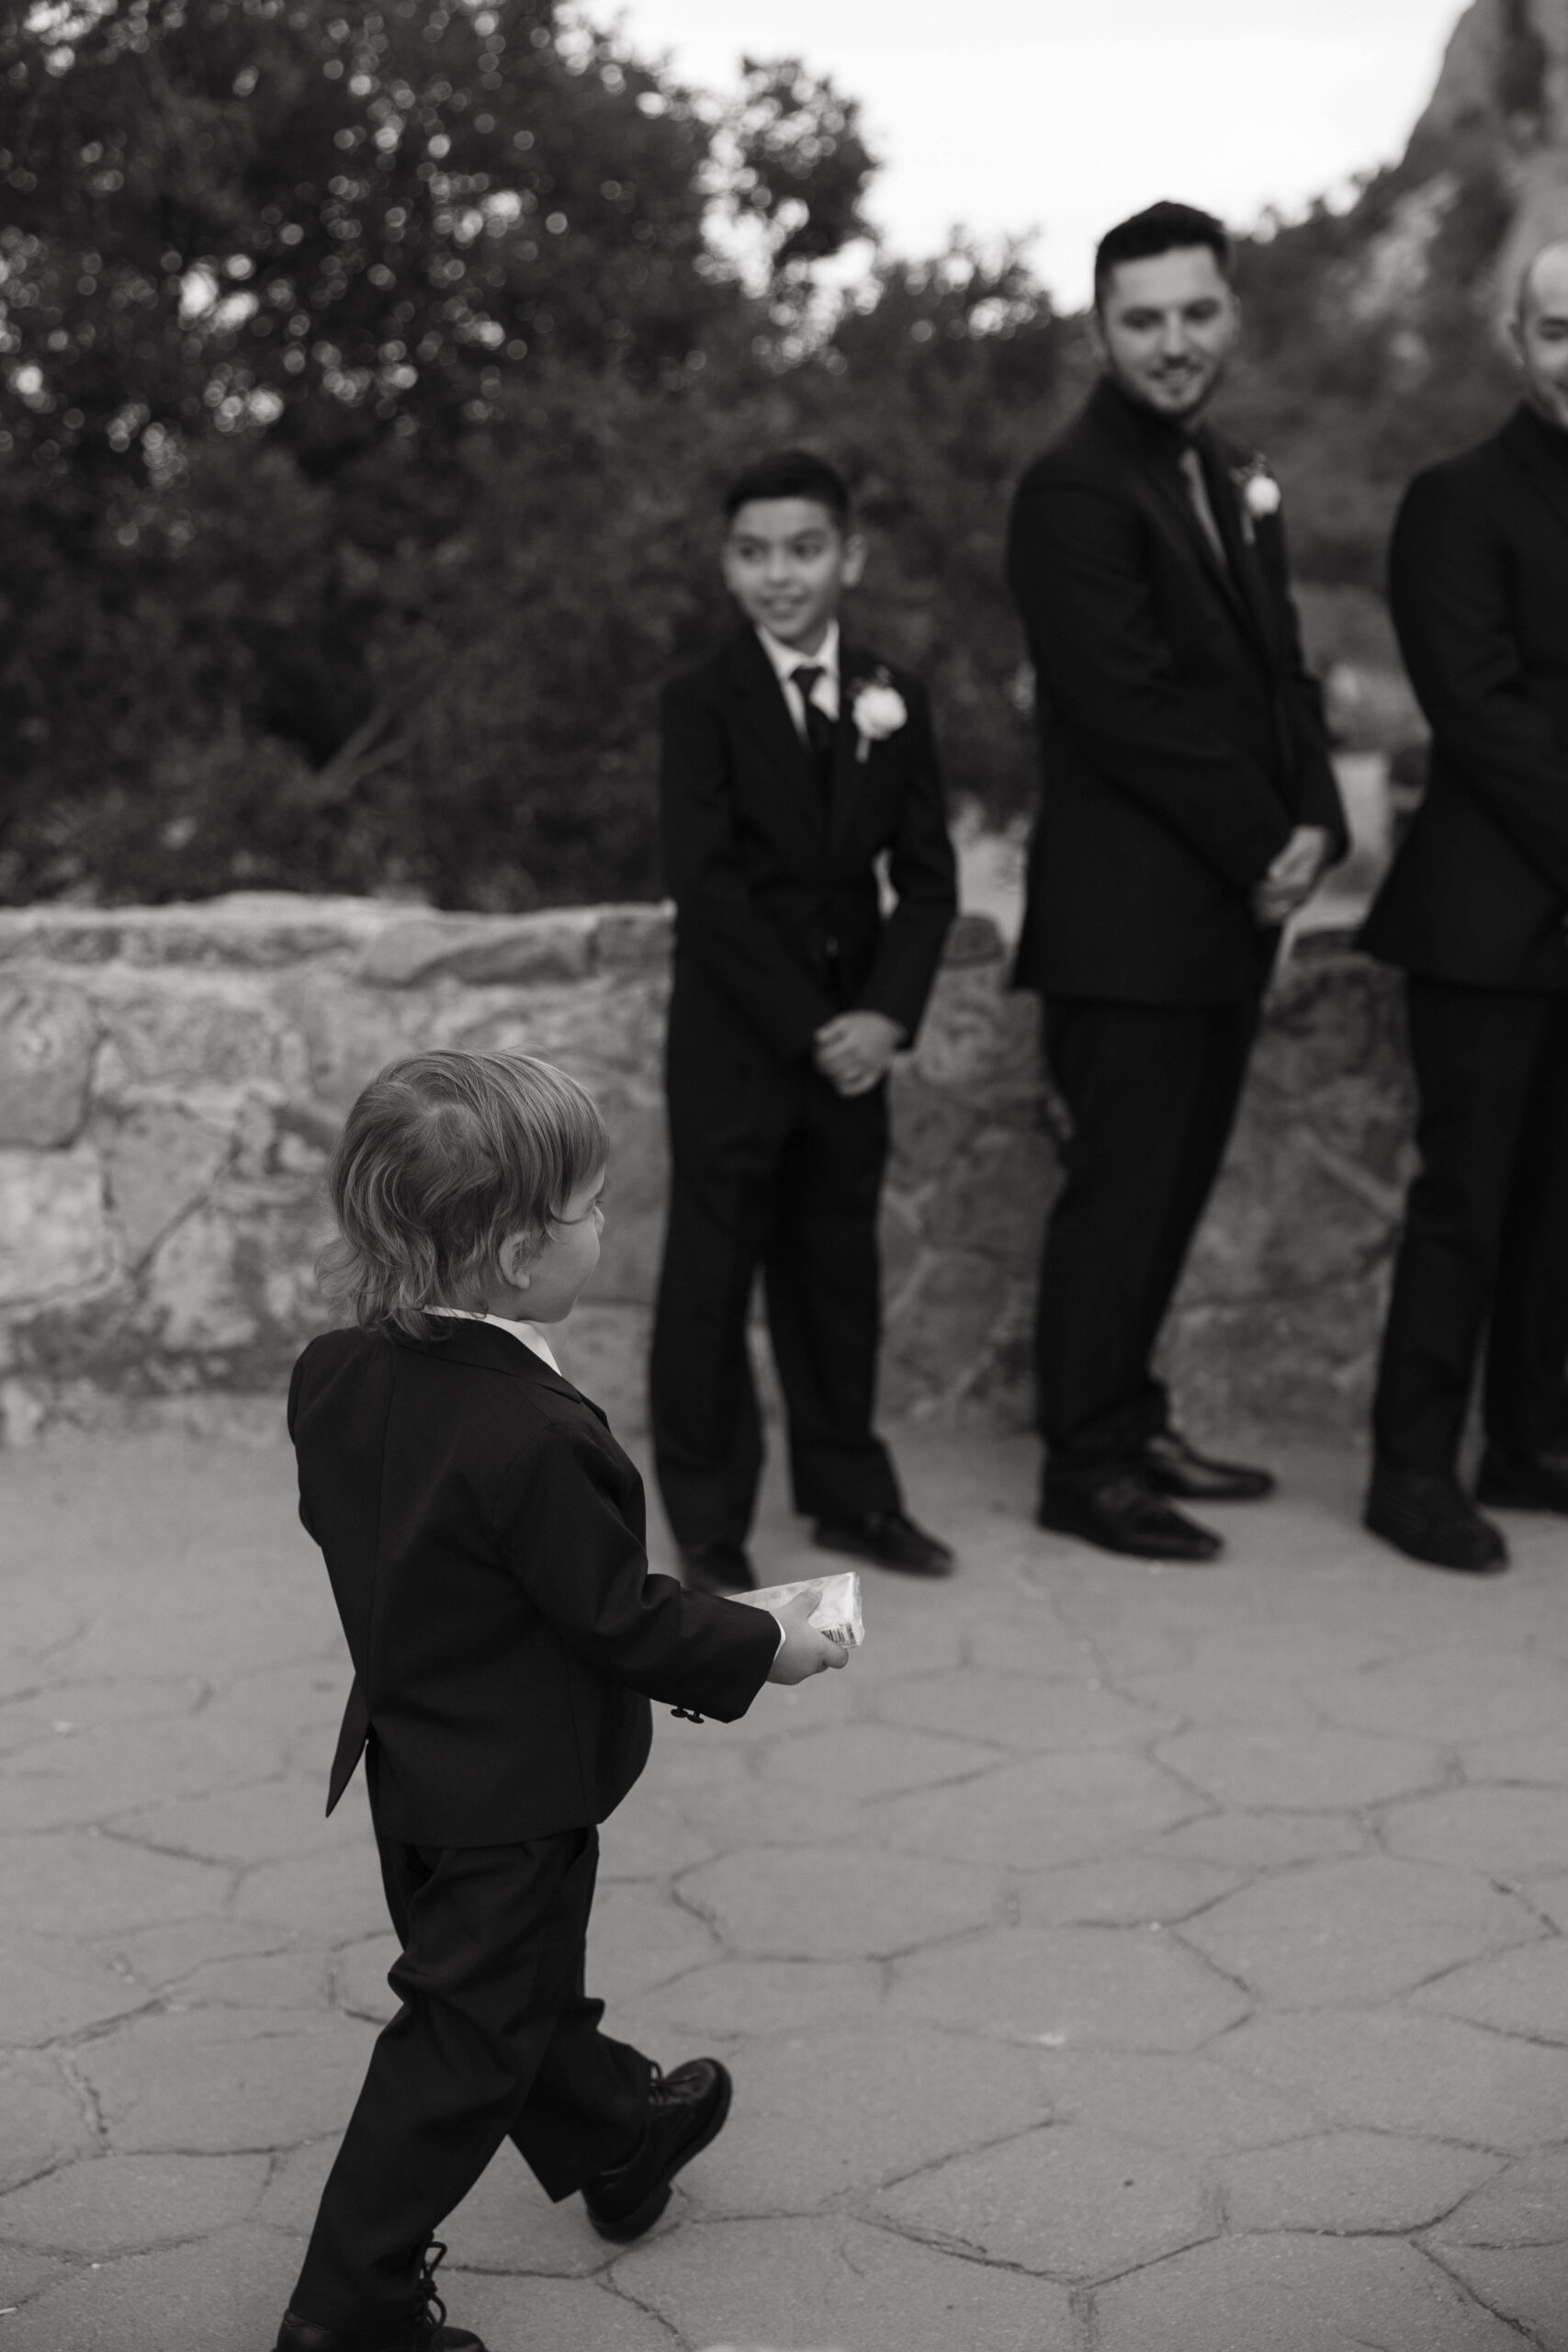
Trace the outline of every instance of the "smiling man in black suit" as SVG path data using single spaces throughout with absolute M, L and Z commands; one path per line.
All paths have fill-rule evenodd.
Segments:
M 1161 1326 L 1230 1133 L 1282 922 L 1306 898 L 1345 838 L 1316 684 L 1305 670 L 1289 588 L 1277 482 L 1259 459 L 1224 442 L 1201 422 L 1236 338 L 1239 318 L 1224 229 L 1206 213 L 1165 202 L 1111 230 L 1097 252 L 1095 326 L 1104 373 L 1081 414 L 1022 478 L 1012 512 L 1008 570 L 1035 667 L 1043 784 L 1016 979 L 1043 995 L 1046 1054 L 1072 1121 L 1066 1182 L 1045 1239 L 1038 1311 L 1039 1414 L 1047 1449 L 1041 1522 L 1121 1553 L 1199 1561 L 1219 1553 L 1220 1539 L 1175 1507 L 1179 1501 L 1241 1499 L 1270 1491 L 1268 1473 L 1203 1458 L 1170 1424 L 1167 1394 L 1150 1366 Z
M 953 1555 L 907 1516 L 888 1450 L 872 1428 L 880 1321 L 876 1218 L 888 1139 L 886 1075 L 920 1021 L 957 901 L 942 782 L 923 688 L 840 634 L 839 605 L 865 561 L 843 481 L 818 457 L 795 449 L 759 460 L 728 489 L 723 573 L 746 624 L 715 656 L 668 685 L 661 711 L 660 810 L 666 876 L 676 905 L 676 955 L 666 1057 L 672 1189 L 651 1353 L 652 1420 L 658 1479 L 689 1583 L 714 1591 L 753 1582 L 746 1544 L 762 1458 L 761 1423 L 745 1337 L 753 1277 L 760 1263 L 788 1425 L 792 1490 L 820 1546 L 913 1574 L 946 1574 Z M 878 863 L 885 860 L 891 910 L 884 913 Z
M 1506 1566 L 1505 1538 L 1460 1486 L 1456 1466 L 1483 1331 L 1488 1325 L 1479 1501 L 1496 1506 L 1568 1513 L 1568 241 L 1541 250 L 1525 272 L 1512 328 L 1526 401 L 1493 438 L 1416 478 L 1393 537 L 1389 595 L 1402 650 L 1433 737 L 1428 788 L 1365 929 L 1370 952 L 1405 969 L 1410 1041 L 1419 1092 L 1421 1167 L 1408 1197 L 1374 1407 L 1375 1464 L 1365 1515 L 1372 1530 L 1413 1557 L 1450 1569 L 1488 1574 Z

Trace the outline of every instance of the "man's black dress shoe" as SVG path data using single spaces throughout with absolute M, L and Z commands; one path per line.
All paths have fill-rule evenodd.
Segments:
M 1121 1468 L 1095 1481 L 1045 1478 L 1038 1518 L 1042 1527 L 1077 1536 L 1111 1553 L 1148 1559 L 1168 1559 L 1196 1564 L 1213 1560 L 1224 1550 L 1221 1538 L 1179 1512 L 1155 1492 L 1141 1471 Z
M 956 1557 L 951 1546 L 921 1529 L 900 1510 L 867 1513 L 856 1519 L 817 1521 L 812 1540 L 818 1548 L 863 1558 L 886 1568 L 932 1577 L 950 1575 Z
M 755 1589 L 756 1581 L 749 1555 L 742 1544 L 722 1539 L 682 1546 L 680 1555 L 687 1589 L 712 1595 Z
M 447 2252 L 445 2245 L 434 2241 L 421 2263 L 419 2281 L 413 2304 L 400 2315 L 346 2329 L 320 2326 L 300 2318 L 291 2310 L 286 2312 L 276 2340 L 276 2352 L 487 2352 L 481 2338 L 468 2330 L 446 2325 L 446 2308 L 434 2285 L 434 2272 Z
M 1568 1513 L 1568 1452 L 1548 1452 L 1526 1460 L 1506 1456 L 1489 1446 L 1483 1453 L 1477 1483 L 1477 1500 L 1497 1508 Z
M 682 2064 L 667 2075 L 654 2070 L 642 2140 L 635 2155 L 622 2165 L 602 2173 L 584 2187 L 583 2195 L 591 2223 L 601 2236 L 618 2243 L 630 2242 L 650 2228 L 667 2206 L 674 2176 L 714 2140 L 726 2122 L 732 2097 L 732 2079 L 720 2061 L 702 2057 Z
M 1500 1573 L 1509 1565 L 1506 1544 L 1500 1531 L 1476 1509 L 1451 1473 L 1427 1471 L 1382 1464 L 1374 1466 L 1363 1515 L 1366 1527 L 1411 1558 L 1426 1564 L 1475 1576 Z
M 1273 1493 L 1277 1482 L 1271 1473 L 1260 1468 L 1218 1461 L 1201 1454 L 1179 1431 L 1164 1430 L 1149 1441 L 1143 1453 L 1143 1464 L 1148 1484 L 1156 1493 L 1176 1499 L 1201 1503 L 1260 1499 Z

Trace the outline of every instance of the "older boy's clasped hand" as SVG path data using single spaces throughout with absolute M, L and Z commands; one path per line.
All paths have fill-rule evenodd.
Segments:
M 890 1017 L 872 1010 L 854 1010 L 836 1016 L 815 1032 L 814 1059 L 817 1068 L 842 1097 L 852 1097 L 872 1090 L 886 1073 L 904 1037 L 903 1030 Z
M 772 1611 L 784 1634 L 766 1679 L 772 1683 L 792 1685 L 829 1668 L 842 1668 L 848 1662 L 848 1648 L 813 1627 L 809 1622 L 812 1611 L 818 1604 L 818 1595 L 807 1590 Z

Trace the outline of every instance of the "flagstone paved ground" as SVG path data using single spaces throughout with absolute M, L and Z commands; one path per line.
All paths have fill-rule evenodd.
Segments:
M 962 1542 L 963 1574 L 945 1587 L 867 1577 L 868 1644 L 845 1673 L 762 1699 L 742 1724 L 693 1728 L 660 1713 L 653 1766 L 607 1832 L 592 1961 L 614 2024 L 666 2062 L 713 2049 L 735 2070 L 735 2116 L 647 2243 L 618 2254 L 592 2237 L 576 2203 L 552 2210 L 505 2150 L 449 2227 L 452 2306 L 500 2352 L 673 2352 L 722 2343 L 870 2352 L 1464 2352 L 1568 2343 L 1568 1529 L 1517 1519 L 1512 1575 L 1479 1587 L 1402 1564 L 1358 1532 L 1355 1462 L 1296 1457 L 1280 1502 L 1228 1515 L 1229 1562 L 1197 1572 L 1113 1562 L 1030 1528 L 1031 1449 L 908 1434 L 902 1448 L 919 1512 Z M 0 2352 L 265 2352 L 386 1994 L 390 1954 L 361 1793 L 324 1822 L 321 1783 L 345 1675 L 323 1575 L 292 1518 L 289 1457 L 254 1437 L 70 1440 L 0 1460 Z M 761 1549 L 778 1576 L 818 1566 L 775 1500 Z

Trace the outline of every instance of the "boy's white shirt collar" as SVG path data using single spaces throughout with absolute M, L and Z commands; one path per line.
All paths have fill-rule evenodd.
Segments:
M 839 718 L 840 626 L 836 619 L 829 622 L 821 646 L 810 656 L 784 644 L 759 624 L 755 632 L 784 690 L 786 702 L 798 732 L 805 739 L 806 730 L 803 693 L 794 682 L 793 673 L 801 664 L 808 662 L 823 672 L 815 687 L 812 700 L 832 719 Z
M 549 1344 L 537 1326 L 530 1322 L 503 1318 L 492 1314 L 440 1306 L 428 1311 L 446 1316 L 488 1323 L 509 1333 L 546 1363 L 559 1377 L 560 1368 Z

